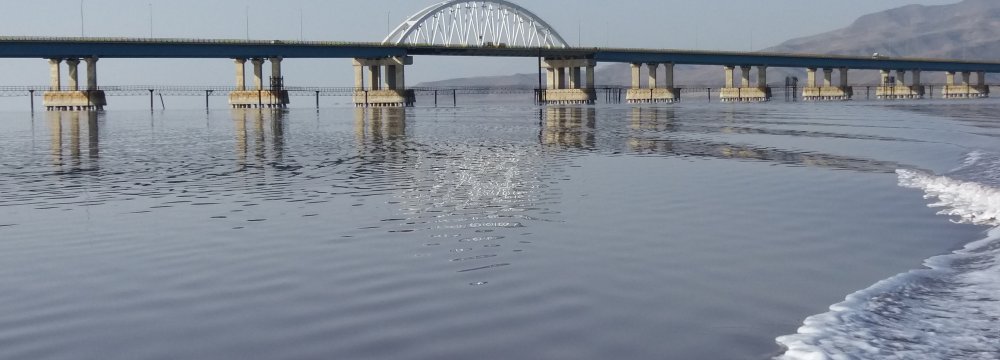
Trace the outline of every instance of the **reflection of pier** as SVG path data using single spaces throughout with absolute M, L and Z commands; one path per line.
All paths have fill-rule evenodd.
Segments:
M 554 106 L 545 108 L 543 122 L 540 136 L 542 144 L 581 148 L 595 148 L 595 141 L 596 109 L 591 107 L 568 107 Z
M 407 138 L 406 115 L 406 109 L 399 107 L 381 107 L 361 108 L 354 108 L 355 121 L 354 126 L 355 144 L 357 151 L 357 166 L 352 175 L 356 177 L 374 177 L 365 184 L 371 186 L 384 186 L 396 184 L 408 184 L 414 181 L 411 174 L 390 172 L 380 173 L 372 173 L 372 169 L 380 167 L 393 168 L 406 168 L 415 160 L 408 151 L 405 143 Z
M 689 125 L 685 124 L 682 115 L 672 108 L 636 108 L 631 109 L 629 127 L 626 138 L 604 143 L 624 143 L 628 152 L 646 154 L 656 154 L 672 156 L 763 161 L 786 165 L 816 167 L 863 172 L 890 173 L 905 166 L 897 163 L 814 152 L 756 146 L 749 144 L 737 144 L 699 139 L 683 138 L 675 134 L 695 132 L 705 134 L 746 133 L 772 134 L 782 136 L 821 137 L 835 137 L 852 138 L 844 134 L 800 132 L 746 128 L 735 128 L 731 126 Z M 888 140 L 888 138 L 858 135 L 857 139 L 876 140 Z
M 61 171 L 72 172 L 86 170 L 96 170 L 99 157 L 99 129 L 97 112 L 89 111 L 53 111 L 45 114 L 49 123 L 51 139 L 51 152 L 53 165 Z M 90 166 L 85 166 L 82 148 L 81 118 L 86 121 L 87 157 Z M 65 168 L 68 164 L 69 168 Z
M 676 131 L 675 116 L 675 110 L 671 108 L 662 108 L 654 107 L 650 108 L 640 107 L 633 107 L 629 115 L 629 129 L 633 132 L 626 141 L 629 151 L 636 152 L 653 152 L 672 151 L 670 142 L 665 143 L 661 141 L 652 139 L 647 139 L 641 135 L 642 132 L 667 133 Z
M 248 163 L 248 157 L 252 147 L 254 166 L 260 167 L 266 164 L 273 164 L 280 163 L 284 156 L 284 110 L 248 109 L 239 108 L 231 110 L 236 136 L 236 159 L 240 167 L 246 167 Z M 248 126 L 250 130 L 248 135 Z
M 384 107 L 386 108 L 355 108 L 355 135 L 359 147 L 372 146 L 372 150 L 403 150 L 397 144 L 406 137 L 406 111 L 402 108 Z

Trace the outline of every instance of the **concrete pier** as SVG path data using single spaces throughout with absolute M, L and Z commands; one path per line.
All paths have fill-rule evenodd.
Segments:
M 830 68 L 823 69 L 823 81 L 821 85 L 816 77 L 817 68 L 807 68 L 807 83 L 802 92 L 803 99 L 809 101 L 838 101 L 850 100 L 853 94 L 853 90 L 848 84 L 848 68 L 839 68 L 839 82 L 837 86 L 833 86 L 833 73 L 834 69 Z
M 260 58 L 250 59 L 253 69 L 253 89 L 246 89 L 245 68 L 246 59 L 238 58 L 234 60 L 236 67 L 236 89 L 229 94 L 229 102 L 232 108 L 285 108 L 290 102 L 287 90 L 284 90 L 283 78 L 281 74 L 281 57 L 274 57 L 267 60 L 271 61 L 271 69 L 270 86 L 265 88 L 263 79 L 263 64 L 266 59 Z
M 766 70 L 766 66 L 757 66 L 758 71 L 757 84 L 756 86 L 751 85 L 751 66 L 741 66 L 741 81 L 740 86 L 736 86 L 734 79 L 734 74 L 735 66 L 724 66 L 725 82 L 725 87 L 720 90 L 720 98 L 722 102 L 762 102 L 769 101 L 771 97 L 771 90 L 767 85 Z
M 974 86 L 970 82 L 971 72 L 962 72 L 961 84 L 955 84 L 955 72 L 946 72 L 946 82 L 942 92 L 942 97 L 948 99 L 960 99 L 983 98 L 989 97 L 989 88 L 986 84 L 985 79 L 985 72 L 976 72 L 977 82 Z
M 680 90 L 674 87 L 674 64 L 670 63 L 665 63 L 661 65 L 665 68 L 663 82 L 658 81 L 658 69 L 661 64 L 657 63 L 647 63 L 648 73 L 647 87 L 643 88 L 640 81 L 641 78 L 640 73 L 642 64 L 635 62 L 632 66 L 632 80 L 631 87 L 627 90 L 626 97 L 627 103 L 672 103 L 680 100 Z
M 906 80 L 907 70 L 896 70 L 896 75 L 894 79 L 890 76 L 890 70 L 881 70 L 881 84 L 876 90 L 876 98 L 885 100 L 898 99 L 922 99 L 925 93 L 925 87 L 921 85 L 920 78 L 920 70 L 913 70 L 910 85 Z
M 541 65 L 546 74 L 546 86 L 542 93 L 541 103 L 548 104 L 593 104 L 596 100 L 596 92 L 594 88 L 595 70 L 596 62 L 591 59 L 555 59 L 545 58 Z M 586 74 L 585 80 L 583 74 L 585 68 Z
M 74 58 L 64 59 L 67 65 L 68 87 L 63 88 L 60 68 L 63 59 L 49 59 L 50 69 L 50 90 L 43 93 L 43 105 L 46 110 L 54 111 L 71 110 L 101 110 L 106 104 L 106 97 L 104 92 L 97 87 L 97 73 L 96 64 L 99 58 L 93 57 L 83 59 L 87 65 L 87 84 L 86 89 L 80 90 L 78 74 L 80 59 Z
M 405 82 L 405 66 L 414 63 L 411 56 L 404 57 L 372 58 L 356 58 L 353 62 L 355 77 L 353 101 L 356 107 L 403 107 L 413 106 L 415 102 L 414 91 L 406 89 Z M 365 88 L 365 68 L 368 68 L 369 78 L 369 86 Z

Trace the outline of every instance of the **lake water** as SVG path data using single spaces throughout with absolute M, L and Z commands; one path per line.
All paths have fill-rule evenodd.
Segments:
M 522 104 L 471 104 L 453 108 L 287 110 L 283 111 L 110 111 L 99 113 L 0 113 L 0 359 L 588 359 L 888 359 L 1000 359 L 1000 242 L 990 235 L 1000 209 L 1000 101 L 902 102 L 628 105 L 541 108 Z

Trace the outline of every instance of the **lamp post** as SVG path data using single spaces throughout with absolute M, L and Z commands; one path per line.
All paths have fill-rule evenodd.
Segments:
M 81 35 L 79 36 L 83 37 L 85 36 L 84 19 L 84 0 L 80 0 L 80 23 Z

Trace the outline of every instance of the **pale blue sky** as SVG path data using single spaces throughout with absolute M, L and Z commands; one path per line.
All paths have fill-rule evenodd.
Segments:
M 437 1 L 369 0 L 353 1 L 289 0 L 285 1 L 243 0 L 181 0 L 159 1 L 113 0 L 67 0 L 25 1 L 3 0 L 3 10 L 0 14 L 0 35 L 80 36 L 82 3 L 83 33 L 88 36 L 150 37 L 150 12 L 154 37 L 209 38 L 245 38 L 248 9 L 250 25 L 249 36 L 254 39 L 299 39 L 308 40 L 379 41 L 386 35 L 386 28 L 395 26 L 411 14 Z M 772 46 L 791 38 L 815 34 L 846 26 L 861 15 L 913 3 L 928 5 L 954 3 L 958 0 L 854 0 L 820 1 L 786 0 L 684 0 L 640 0 L 594 1 L 553 0 L 537 1 L 513 0 L 546 20 L 570 42 L 590 46 L 748 50 Z M 232 85 L 231 60 L 140 60 L 106 59 L 100 62 L 100 84 L 107 85 L 148 84 Z M 534 59 L 436 58 L 418 57 L 414 66 L 408 69 L 408 83 L 452 77 L 535 72 Z M 308 86 L 350 86 L 351 72 L 348 60 L 309 60 L 289 59 L 284 64 L 285 84 Z M 0 67 L 0 84 L 13 85 L 46 84 L 48 66 L 42 59 L 22 60 L 6 59 L 7 66 Z

